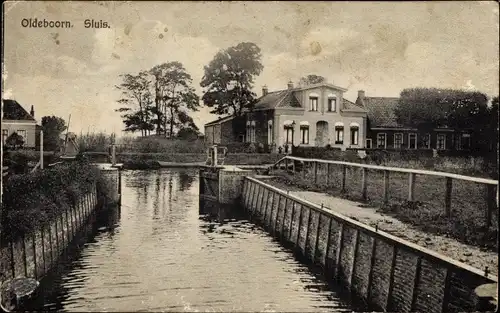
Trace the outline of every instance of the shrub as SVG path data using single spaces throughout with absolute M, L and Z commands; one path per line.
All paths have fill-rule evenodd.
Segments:
M 4 187 L 2 225 L 4 230 L 3 235 L 8 239 L 13 240 L 36 229 L 38 226 L 47 224 L 67 209 L 72 206 L 79 197 L 91 191 L 94 184 L 103 179 L 98 170 L 84 161 L 74 162 L 32 173 L 10 176 L 6 181 Z

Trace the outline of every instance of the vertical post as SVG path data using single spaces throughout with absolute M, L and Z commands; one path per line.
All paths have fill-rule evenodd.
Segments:
M 362 194 L 362 198 L 365 202 L 367 199 L 367 169 L 363 167 L 362 170 L 362 189 L 361 187 Z
M 420 255 L 417 259 L 415 275 L 414 282 L 412 300 L 411 306 L 411 310 L 413 313 L 416 309 L 417 297 L 418 287 L 420 282 L 421 270 L 421 264 L 422 258 Z
M 303 166 L 302 167 L 302 175 L 304 179 L 306 175 L 306 162 L 304 161 L 302 161 Z
M 112 166 L 116 165 L 116 145 L 114 144 L 112 144 Z
M 285 158 L 285 172 L 288 173 L 288 158 Z
M 409 182 L 408 197 L 408 201 L 414 201 L 414 194 L 415 182 L 416 174 L 414 173 L 409 173 Z
M 317 184 L 317 178 L 318 166 L 318 162 L 316 161 L 313 162 L 314 174 L 314 184 Z
M 40 151 L 40 169 L 42 169 L 44 168 L 43 159 L 43 152 L 44 154 L 43 145 L 43 130 L 41 130 L 40 133 L 40 149 L 39 147 Z
M 344 192 L 346 192 L 346 180 L 347 170 L 347 166 L 345 165 L 343 165 L 342 174 L 342 187 L 341 191 Z
M 452 178 L 448 177 L 446 177 L 446 181 L 445 200 L 445 205 L 446 215 L 449 217 L 451 217 L 451 202 L 452 184 Z
M 295 176 L 296 169 L 295 168 L 295 160 L 292 160 L 292 172 Z
M 215 168 L 218 164 L 217 146 L 218 145 L 215 145 L 211 148 L 213 148 L 213 165 Z
M 384 170 L 384 204 L 388 204 L 389 202 L 389 191 L 390 187 L 389 182 L 389 173 L 391 173 L 387 170 Z
M 496 205 L 495 196 L 495 185 L 492 185 L 488 184 L 486 189 L 487 210 L 486 215 L 486 226 L 487 230 L 491 226 L 492 214 L 495 209 Z
M 327 163 L 326 176 L 326 184 L 328 187 L 329 183 L 330 170 L 331 164 L 329 163 Z

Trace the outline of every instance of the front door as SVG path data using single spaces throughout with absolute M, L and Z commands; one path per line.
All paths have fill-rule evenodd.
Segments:
M 324 145 L 325 147 L 328 142 L 328 123 L 325 121 L 318 121 L 316 124 L 316 146 L 323 147 Z

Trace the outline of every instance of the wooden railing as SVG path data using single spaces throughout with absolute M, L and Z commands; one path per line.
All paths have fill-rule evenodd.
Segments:
M 489 310 L 481 307 L 479 298 L 475 293 L 475 289 L 484 284 L 498 284 L 498 277 L 488 274 L 488 268 L 482 271 L 387 233 L 335 212 L 335 207 L 329 208 L 305 200 L 251 177 L 246 177 L 243 185 L 242 203 L 252 222 L 257 222 L 279 240 L 292 245 L 295 251 L 323 269 L 325 278 L 344 287 L 341 291 L 346 292 L 360 303 L 366 304 L 369 310 L 392 312 L 445 312 L 478 311 Z
M 492 218 L 493 212 L 498 208 L 498 195 L 497 193 L 498 181 L 490 179 L 461 175 L 452 173 L 404 168 L 390 167 L 358 163 L 354 163 L 339 161 L 316 159 L 311 159 L 289 156 L 285 156 L 276 162 L 272 168 L 277 168 L 283 165 L 287 171 L 291 170 L 293 174 L 297 173 L 298 163 L 301 167 L 300 171 L 305 179 L 307 166 L 312 166 L 313 181 L 316 185 L 320 177 L 318 173 L 320 165 L 326 165 L 326 172 L 325 176 L 326 184 L 330 183 L 332 166 L 339 166 L 342 168 L 341 181 L 341 188 L 342 192 L 346 192 L 346 180 L 348 168 L 357 168 L 361 169 L 360 190 L 362 199 L 367 201 L 368 197 L 367 190 L 368 170 L 383 172 L 383 200 L 386 205 L 389 202 L 390 194 L 389 182 L 391 173 L 404 173 L 408 174 L 408 180 L 407 201 L 415 201 L 415 188 L 417 175 L 445 178 L 444 207 L 447 217 L 452 216 L 452 198 L 453 180 L 457 180 L 484 185 L 485 189 L 484 199 L 487 201 L 485 220 L 486 220 L 486 227 L 490 227 L 492 223 Z

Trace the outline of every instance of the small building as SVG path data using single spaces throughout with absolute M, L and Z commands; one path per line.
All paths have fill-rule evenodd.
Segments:
M 15 100 L 7 99 L 3 99 L 3 116 L 1 125 L 2 135 L 2 144 L 5 145 L 8 137 L 15 133 L 16 133 L 22 137 L 24 141 L 23 148 L 35 148 L 39 144 L 37 141 L 39 130 L 35 117 L 34 107 L 32 105 L 30 112 L 26 111 L 21 104 L 20 104 Z
M 400 99 L 396 97 L 366 97 L 365 91 L 359 90 L 356 102 L 357 105 L 366 109 L 368 113 L 368 129 L 366 139 L 366 147 L 377 149 L 425 149 L 448 150 L 470 150 L 472 142 L 471 139 L 472 134 L 470 130 L 458 129 L 453 129 L 443 126 L 424 130 L 399 124 L 395 114 L 395 110 Z
M 215 144 L 228 144 L 236 142 L 242 142 L 244 135 L 243 133 L 238 134 L 238 130 L 236 125 L 234 125 L 235 116 L 226 116 L 205 124 L 205 129 L 204 138 L 206 143 L 210 145 Z

